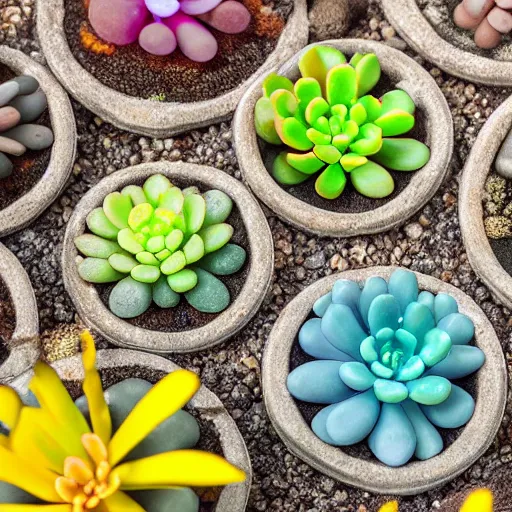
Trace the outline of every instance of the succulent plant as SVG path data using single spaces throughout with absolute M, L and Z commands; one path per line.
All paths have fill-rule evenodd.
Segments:
M 242 3 L 232 0 L 91 0 L 89 8 L 89 20 L 96 33 L 107 42 L 119 45 L 128 45 L 138 40 L 141 47 L 149 53 L 161 56 L 170 54 L 178 47 L 192 61 L 205 62 L 213 59 L 218 50 L 218 44 L 214 36 L 203 24 L 209 25 L 215 29 L 228 34 L 240 33 L 246 30 L 251 20 L 250 13 Z
M 139 458 L 134 456 L 134 449 L 140 452 L 138 445 L 146 443 L 168 419 L 178 414 L 184 414 L 181 410 L 200 388 L 199 378 L 191 371 L 181 370 L 170 373 L 153 387 L 137 402 L 133 403 L 124 420 L 116 430 L 103 390 L 100 376 L 95 366 L 96 352 L 91 335 L 86 333 L 82 336 L 84 376 L 83 387 L 88 408 L 89 418 L 85 417 L 73 401 L 55 371 L 45 363 L 37 362 L 29 388 L 37 399 L 38 407 L 26 406 L 12 388 L 0 385 L 0 420 L 8 429 L 8 435 L 0 435 L 0 504 L 0 510 L 51 510 L 57 512 L 82 512 L 88 510 L 155 512 L 165 509 L 157 506 L 162 494 L 171 500 L 173 494 L 191 487 L 222 486 L 245 480 L 245 473 L 219 456 L 206 452 L 188 449 L 163 450 L 171 440 L 166 439 L 157 446 L 157 451 Z M 143 506 L 136 501 L 141 495 L 146 494 Z M 132 491 L 150 490 L 149 499 L 146 492 L 132 495 Z
M 111 292 L 109 302 L 111 312 L 123 318 L 135 317 L 145 312 L 153 300 L 160 308 L 169 308 L 178 305 L 182 293 L 193 307 L 205 313 L 217 313 L 229 306 L 230 298 L 228 288 L 214 275 L 225 276 L 240 271 L 246 259 L 246 251 L 237 245 L 229 243 L 235 229 L 225 222 L 231 213 L 233 205 L 232 200 L 222 191 L 210 190 L 201 195 L 195 186 L 182 190 L 174 185 L 163 175 L 157 174 L 147 179 L 143 186 L 129 185 L 121 191 L 107 194 L 102 205 L 87 216 L 87 226 L 91 232 L 78 236 L 74 244 L 85 257 L 78 264 L 79 275 L 86 281 L 99 284 L 120 281 Z
M 38 119 L 47 107 L 47 101 L 45 93 L 39 89 L 39 83 L 34 77 L 24 75 L 5 82 L 0 85 L 0 180 L 11 175 L 13 168 L 13 164 L 9 157 L 22 156 L 28 150 L 41 150 L 50 147 L 53 143 L 54 138 L 52 132 L 49 128 L 30 123 Z
M 385 168 L 397 171 L 412 171 L 423 167 L 430 158 L 429 147 L 414 139 L 398 137 L 410 131 L 415 125 L 415 104 L 406 92 L 398 89 L 386 93 L 380 99 L 368 94 L 380 80 L 381 68 L 377 55 L 356 53 L 348 64 L 345 56 L 337 49 L 326 46 L 313 46 L 300 56 L 299 67 L 302 76 L 295 84 L 286 77 L 271 73 L 263 82 L 263 96 L 255 105 L 255 126 L 257 134 L 268 143 L 278 145 L 284 144 L 289 147 L 278 155 L 273 164 L 273 177 L 283 185 L 297 185 L 321 171 L 315 182 L 315 190 L 321 197 L 332 200 L 339 197 L 345 189 L 348 173 L 354 187 L 359 193 L 372 198 L 384 198 L 394 191 L 394 179 Z
M 356 282 L 345 280 L 336 281 L 331 292 L 318 300 L 313 309 L 317 316 L 307 321 L 300 330 L 299 343 L 307 354 L 317 359 L 296 368 L 288 376 L 288 390 L 298 400 L 328 405 L 313 418 L 312 429 L 319 438 L 332 445 L 345 446 L 360 442 L 369 436 L 368 445 L 378 459 L 391 466 L 403 465 L 414 456 L 424 461 L 443 451 L 443 441 L 436 428 L 457 428 L 467 423 L 472 416 L 475 404 L 471 395 L 451 381 L 463 378 L 477 371 L 485 361 L 484 353 L 477 347 L 468 345 L 474 335 L 474 324 L 468 317 L 458 312 L 457 302 L 452 296 L 442 293 L 435 295 L 427 291 L 419 292 L 415 273 L 399 269 L 390 276 L 389 283 L 378 276 L 367 280 L 362 290 Z

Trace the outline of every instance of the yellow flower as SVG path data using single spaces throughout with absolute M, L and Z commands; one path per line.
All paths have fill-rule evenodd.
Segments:
M 87 331 L 82 336 L 84 375 L 83 388 L 89 407 L 92 429 L 75 404 L 54 370 L 44 362 L 37 362 L 29 388 L 39 401 L 40 408 L 24 406 L 15 391 L 6 386 L 0 386 L 0 419 L 9 429 L 9 436 L 0 435 L 0 480 L 28 492 L 46 503 L 39 505 L 17 504 L 0 504 L 0 512 L 80 512 L 92 510 L 103 512 L 144 512 L 143 508 L 123 491 L 219 486 L 245 481 L 245 473 L 215 454 L 193 450 L 177 450 L 123 463 L 125 456 L 163 422 L 186 405 L 201 386 L 199 379 L 192 371 L 180 370 L 169 374 L 153 387 L 137 404 L 113 436 L 110 413 L 104 397 L 100 376 L 95 366 L 96 352 L 93 339 Z
M 493 495 L 491 491 L 487 489 L 479 489 L 472 492 L 466 499 L 459 512 L 493 512 Z M 398 502 L 396 501 L 385 503 L 379 510 L 379 512 L 399 512 Z

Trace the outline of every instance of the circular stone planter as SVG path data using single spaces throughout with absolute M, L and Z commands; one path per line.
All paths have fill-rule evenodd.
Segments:
M 258 310 L 269 287 L 273 270 L 273 240 L 265 217 L 257 202 L 243 184 L 221 171 L 209 167 L 183 163 L 160 162 L 135 166 L 113 174 L 103 180 L 86 194 L 77 206 L 68 224 L 64 242 L 62 261 L 64 272 L 64 284 L 84 322 L 92 329 L 100 333 L 107 339 L 117 345 L 160 353 L 200 351 L 218 344 L 232 336 L 246 324 Z M 102 205 L 104 197 L 111 192 L 120 190 L 127 185 L 143 181 L 153 174 L 163 174 L 172 180 L 181 180 L 204 189 L 216 188 L 229 195 L 238 209 L 247 234 L 248 242 L 248 275 L 238 296 L 234 298 L 229 307 L 204 326 L 187 331 L 163 332 L 137 327 L 115 316 L 102 302 L 95 285 L 83 281 L 79 275 L 76 262 L 77 252 L 73 240 L 85 231 L 85 218 L 91 210 Z
M 347 279 L 362 283 L 371 276 L 380 276 L 387 280 L 393 271 L 394 267 L 374 267 L 367 269 L 343 272 L 320 280 L 304 290 L 283 310 L 268 339 L 263 362 L 263 386 L 266 407 L 275 429 L 292 452 L 316 469 L 344 483 L 373 492 L 395 495 L 411 495 L 423 492 L 446 483 L 471 466 L 487 449 L 494 439 L 500 425 L 506 405 L 507 371 L 501 346 L 491 324 L 485 315 L 468 296 L 456 288 L 426 275 L 416 274 L 420 289 L 436 293 L 442 292 L 451 294 L 457 301 L 460 311 L 470 317 L 475 325 L 475 344 L 486 353 L 486 362 L 476 376 L 476 407 L 473 417 L 456 440 L 439 455 L 429 460 L 411 462 L 399 468 L 388 467 L 374 460 L 369 461 L 347 455 L 342 449 L 326 444 L 317 437 L 303 418 L 294 399 L 287 390 L 286 382 L 290 369 L 290 354 L 300 327 L 310 314 L 314 301 L 330 291 L 337 279 Z
M 19 230 L 26 226 L 41 214 L 58 196 L 64 187 L 70 175 L 75 156 L 76 146 L 76 128 L 74 116 L 70 101 L 66 93 L 48 70 L 31 59 L 21 52 L 5 46 L 0 46 L 0 63 L 6 66 L 18 75 L 24 74 L 32 76 L 38 80 L 41 88 L 47 96 L 49 114 L 54 135 L 54 143 L 51 149 L 51 157 L 45 173 L 34 187 L 21 197 L 5 208 L 0 211 L 0 236 L 4 236 Z
M 211 100 L 187 103 L 169 102 L 165 103 L 132 97 L 116 91 L 104 85 L 80 65 L 70 50 L 64 29 L 65 0 L 46 0 L 37 4 L 37 24 L 39 40 L 48 63 L 53 72 L 66 89 L 84 106 L 105 120 L 122 129 L 153 137 L 164 137 L 226 120 L 232 114 L 245 91 L 259 76 L 290 57 L 308 41 L 308 25 L 306 0 L 294 0 L 294 9 L 288 20 L 275 49 L 269 56 L 263 66 L 256 70 L 250 78 L 228 93 Z
M 33 367 L 40 355 L 38 310 L 34 293 L 28 276 L 18 260 L 6 247 L 0 244 L 0 279 L 5 285 L 10 294 L 15 314 L 15 330 L 7 345 L 9 355 L 7 359 L 0 367 L 0 383 L 6 383 Z
M 512 62 L 500 61 L 485 57 L 460 49 L 441 37 L 421 11 L 416 0 L 382 0 L 385 15 L 401 36 L 416 52 L 448 73 L 473 82 L 496 86 L 512 86 Z
M 423 168 L 413 173 L 407 187 L 397 196 L 385 204 L 372 210 L 359 213 L 340 213 L 319 208 L 294 197 L 277 183 L 266 168 L 259 148 L 258 139 L 254 126 L 254 107 L 261 94 L 263 77 L 248 90 L 241 101 L 234 118 L 234 139 L 238 160 L 245 180 L 256 195 L 280 217 L 298 228 L 324 236 L 351 236 L 376 233 L 388 230 L 409 218 L 431 199 L 446 175 L 453 151 L 453 132 L 452 119 L 446 100 L 430 74 L 405 54 L 383 44 L 364 40 L 346 39 L 328 41 L 308 46 L 279 69 L 274 69 L 278 74 L 286 76 L 293 81 L 299 79 L 298 60 L 303 52 L 318 44 L 332 46 L 349 55 L 359 52 L 376 54 L 380 61 L 383 74 L 390 78 L 395 87 L 405 90 L 424 114 L 427 137 L 425 143 L 431 148 L 431 159 Z
M 461 179 L 459 195 L 459 219 L 464 242 L 470 263 L 478 276 L 490 289 L 505 306 L 512 309 L 512 277 L 502 266 L 496 257 L 489 242 L 484 225 L 483 199 L 487 177 L 491 171 L 495 159 L 504 140 L 512 128 L 512 98 L 509 98 L 494 112 L 481 130 L 466 163 Z
M 201 418 L 213 422 L 218 434 L 224 457 L 231 463 L 243 470 L 247 476 L 246 481 L 241 483 L 228 486 L 223 489 L 214 509 L 217 512 L 244 512 L 248 500 L 251 486 L 252 472 L 249 455 L 244 440 L 235 423 L 217 396 L 203 385 L 194 398 L 189 402 L 189 406 L 200 414 Z M 102 350 L 97 353 L 97 367 L 100 372 L 122 368 L 132 370 L 133 377 L 141 378 L 141 372 L 162 372 L 169 373 L 181 369 L 177 365 L 161 357 L 130 350 Z M 82 381 L 84 377 L 81 356 L 77 356 L 58 361 L 52 365 L 63 380 L 68 381 Z M 22 395 L 26 394 L 33 371 L 28 371 L 11 383 L 12 387 Z

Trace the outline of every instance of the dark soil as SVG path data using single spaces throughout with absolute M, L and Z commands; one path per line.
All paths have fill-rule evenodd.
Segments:
M 398 196 L 409 184 L 415 172 L 400 172 L 390 171 L 395 183 L 395 191 L 389 196 L 382 199 L 372 199 L 359 194 L 351 184 L 350 178 L 347 173 L 347 185 L 340 197 L 334 200 L 327 200 L 318 195 L 315 189 L 315 182 L 321 172 L 320 170 L 309 179 L 299 185 L 283 188 L 293 196 L 309 205 L 325 210 L 341 213 L 359 213 L 373 210 L 384 205 Z M 273 162 L 280 152 L 286 150 L 286 146 L 274 146 L 258 138 L 260 152 L 264 164 L 268 171 L 272 173 Z M 416 112 L 416 126 L 405 136 L 426 143 L 427 133 L 425 116 L 419 108 Z M 377 86 L 369 93 L 377 97 L 395 88 L 389 78 L 383 75 Z
M 11 339 L 15 329 L 15 315 L 14 308 L 9 291 L 1 279 L 0 280 L 0 365 L 7 359 L 9 352 L 7 344 Z
M 82 27 L 86 27 L 88 32 L 95 33 L 88 23 L 87 11 L 83 0 L 66 0 L 66 14 L 64 22 L 65 33 L 73 55 L 84 68 L 107 87 L 131 96 L 146 99 L 161 95 L 163 101 L 185 103 L 212 99 L 232 90 L 249 78 L 265 61 L 275 47 L 285 21 L 292 9 L 292 4 L 284 0 L 273 2 L 277 4 L 284 4 L 283 17 L 275 12 L 266 16 L 267 20 L 263 19 L 260 10 L 264 4 L 259 0 L 243 0 L 250 11 L 259 13 L 257 23 L 254 17 L 250 26 L 243 34 L 228 35 L 209 28 L 219 43 L 219 53 L 209 63 L 197 63 L 186 58 L 178 48 L 171 55 L 162 57 L 150 55 L 141 48 L 137 42 L 130 45 L 116 47 L 113 55 L 99 54 L 85 48 L 82 42 L 80 32 Z
M 14 165 L 12 174 L 7 178 L 0 180 L 0 210 L 5 208 L 14 202 L 25 194 L 35 186 L 43 176 L 48 166 L 51 155 L 51 148 L 41 151 L 28 151 L 20 157 L 8 156 Z M 17 76 L 8 68 L 0 63 L 0 84 Z M 41 117 L 33 123 L 51 127 L 49 114 L 46 110 Z
M 493 239 L 489 238 L 489 242 L 494 253 L 496 257 L 504 269 L 512 276 L 512 238 Z

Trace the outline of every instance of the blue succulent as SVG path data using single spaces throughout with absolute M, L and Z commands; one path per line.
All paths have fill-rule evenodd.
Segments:
M 368 437 L 368 445 L 378 459 L 390 466 L 401 466 L 415 456 L 422 461 L 443 451 L 443 442 L 437 428 L 457 428 L 467 423 L 473 415 L 475 404 L 471 395 L 451 381 L 463 378 L 475 372 L 484 364 L 485 355 L 479 348 L 469 345 L 474 336 L 475 329 L 472 320 L 459 312 L 457 302 L 452 296 L 442 293 L 435 295 L 427 291 L 419 292 L 416 274 L 397 268 L 387 283 L 382 277 L 373 277 L 367 280 L 362 289 L 355 281 L 338 280 L 330 292 L 315 303 L 313 309 L 316 316 L 305 322 L 299 333 L 299 343 L 304 352 L 316 359 L 294 369 L 287 378 L 288 391 L 296 398 L 306 402 L 328 405 L 314 417 L 311 426 L 316 435 L 325 442 L 339 447 L 355 444 Z

